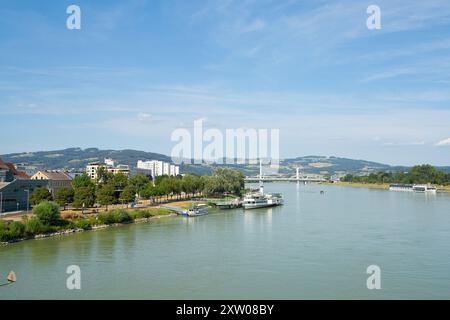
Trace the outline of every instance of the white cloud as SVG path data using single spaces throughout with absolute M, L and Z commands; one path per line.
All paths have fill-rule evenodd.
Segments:
M 386 142 L 381 145 L 385 146 L 421 146 L 425 145 L 425 142 L 423 141 L 414 141 L 410 142 Z
M 450 146 L 450 138 L 449 138 L 442 140 L 436 143 L 435 146 Z
M 137 116 L 139 121 L 145 123 L 151 122 L 152 118 L 152 115 L 148 113 L 139 113 Z

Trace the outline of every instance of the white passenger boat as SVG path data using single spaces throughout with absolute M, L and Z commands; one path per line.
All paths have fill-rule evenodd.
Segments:
M 284 201 L 280 193 L 264 193 L 264 188 L 262 178 L 262 167 L 260 161 L 260 184 L 259 191 L 252 191 L 246 194 L 243 200 L 242 205 L 244 209 L 254 209 L 258 208 L 271 207 L 281 205 L 285 202 Z
M 429 184 L 424 185 L 408 184 L 391 184 L 389 188 L 389 190 L 394 191 L 404 191 L 411 192 L 430 193 L 436 193 L 437 189 L 437 188 Z
M 252 209 L 282 205 L 284 201 L 280 193 L 268 193 L 254 192 L 246 194 L 243 201 L 243 205 L 244 209 Z
M 437 190 L 436 187 L 429 185 L 415 185 L 413 186 L 413 190 L 414 192 L 429 193 L 436 193 Z
M 208 214 L 208 206 L 205 204 L 197 204 L 199 205 L 195 205 L 191 208 L 183 211 L 182 215 L 190 217 L 200 216 Z

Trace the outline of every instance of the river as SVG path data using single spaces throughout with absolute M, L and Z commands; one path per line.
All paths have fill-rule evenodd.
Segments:
M 12 285 L 0 287 L 0 299 L 262 299 L 403 299 L 420 298 L 450 299 L 450 194 L 429 195 L 413 193 L 349 187 L 314 185 L 297 185 L 293 183 L 269 183 L 265 185 L 267 191 L 283 192 L 286 204 L 272 209 L 215 211 L 206 216 L 191 218 L 164 218 L 151 223 L 127 225 L 108 229 L 37 240 L 25 241 L 0 248 L 0 277 L 3 281 L 10 270 L 16 271 L 18 282 Z M 78 265 L 81 271 L 81 290 L 68 290 L 66 286 L 66 268 L 71 265 Z M 369 290 L 365 282 L 369 276 L 366 272 L 369 265 L 378 265 L 381 271 L 381 290 Z

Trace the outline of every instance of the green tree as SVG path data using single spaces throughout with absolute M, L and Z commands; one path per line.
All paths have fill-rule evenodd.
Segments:
M 125 174 L 121 172 L 119 172 L 113 176 L 112 183 L 115 187 L 116 190 L 123 190 L 128 184 L 128 176 Z
M 135 188 L 130 184 L 126 186 L 120 194 L 119 199 L 120 201 L 128 204 L 129 203 L 135 201 L 135 195 L 136 197 Z
M 106 211 L 108 211 L 108 205 L 114 204 L 116 199 L 115 196 L 115 188 L 113 184 L 109 183 L 102 186 L 97 190 L 97 194 L 96 197 L 98 202 L 106 207 Z
M 104 166 L 99 166 L 97 170 L 97 179 L 96 181 L 98 185 L 104 185 L 110 183 L 114 178 L 114 174 L 108 171 L 106 167 Z
M 182 178 L 181 187 L 182 191 L 187 194 L 187 195 L 192 194 L 195 192 L 195 186 L 196 178 L 194 175 L 188 174 Z
M 143 187 L 143 188 L 141 192 L 141 197 L 143 197 L 145 199 L 151 199 L 156 196 L 156 187 L 152 185 L 154 184 L 150 182 Z
M 141 196 L 141 193 L 150 182 L 149 178 L 142 174 L 138 174 L 129 179 L 129 185 L 133 186 L 134 190 L 134 192 L 140 196 Z
M 33 208 L 33 213 L 42 223 L 42 224 L 47 226 L 58 225 L 61 220 L 59 206 L 57 203 L 49 201 L 44 201 L 39 204 Z
M 83 207 L 83 205 L 86 207 L 91 207 L 94 205 L 95 201 L 95 193 L 93 188 L 89 187 L 79 187 L 74 190 L 74 199 L 72 204 L 75 208 L 79 208 Z
M 36 205 L 44 201 L 50 201 L 52 200 L 52 196 L 48 189 L 45 187 L 39 187 L 35 189 L 34 189 L 30 196 L 30 202 L 32 205 Z
M 94 188 L 95 186 L 94 182 L 93 182 L 87 174 L 81 174 L 83 175 L 76 176 L 72 181 L 72 185 L 74 189 L 83 188 Z
M 228 193 L 233 194 L 240 195 L 241 191 L 244 187 L 244 175 L 239 171 L 234 169 L 226 168 L 217 168 L 210 177 L 203 177 L 203 192 L 210 195 L 217 194 Z
M 74 193 L 75 195 L 74 189 L 70 188 L 62 188 L 58 190 L 55 196 L 55 200 L 59 205 L 64 207 L 64 211 L 66 209 L 66 205 L 69 204 L 71 204 L 74 200 Z

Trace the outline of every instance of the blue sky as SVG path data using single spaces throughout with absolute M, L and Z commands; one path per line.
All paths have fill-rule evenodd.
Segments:
M 280 152 L 282 158 L 313 154 L 341 156 L 397 164 L 431 163 L 450 166 L 450 0 L 412 1 L 356 1 L 256 0 L 176 1 L 172 0 L 90 1 L 2 1 L 0 9 L 0 153 L 49 150 L 71 147 L 130 148 L 169 154 L 174 144 L 169 137 L 175 128 L 192 126 L 195 119 L 204 118 L 206 126 L 217 128 L 280 128 Z M 82 14 L 81 30 L 68 30 L 66 9 L 71 3 L 80 6 Z M 368 30 L 366 9 L 373 3 L 381 8 L 381 30 Z

